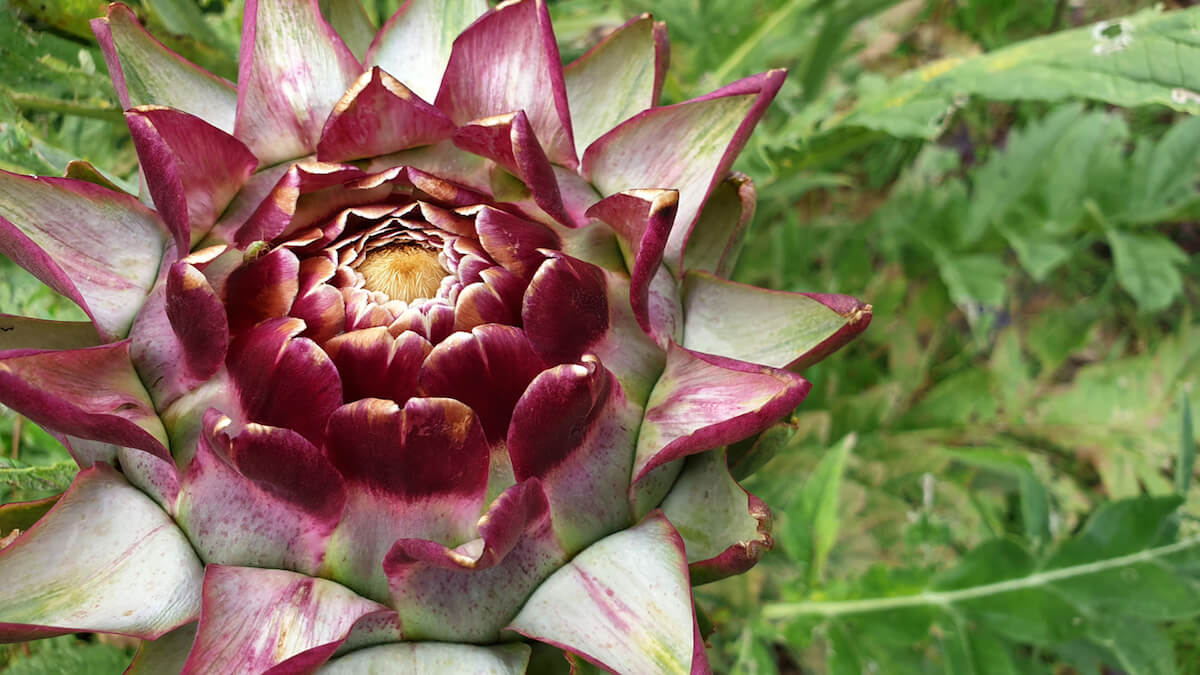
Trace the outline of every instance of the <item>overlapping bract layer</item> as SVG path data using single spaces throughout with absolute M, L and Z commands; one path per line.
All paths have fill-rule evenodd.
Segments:
M 770 547 L 769 511 L 728 476 L 722 448 L 759 432 L 794 409 L 810 387 L 794 370 L 819 360 L 867 326 L 871 309 L 847 297 L 769 292 L 727 280 L 755 203 L 753 186 L 729 167 L 784 78 L 780 71 L 751 77 L 692 101 L 656 108 L 666 64 L 665 29 L 645 16 L 628 23 L 563 69 L 544 3 L 410 0 L 374 36 L 357 2 L 329 3 L 327 18 L 316 0 L 248 0 L 237 87 L 167 52 L 119 3 L 94 23 L 139 156 L 150 211 L 132 196 L 79 180 L 0 175 L 0 250 L 85 309 L 93 322 L 78 326 L 18 317 L 0 317 L 0 399 L 59 434 L 84 469 L 59 502 L 0 506 L 0 530 L 26 530 L 0 552 L 0 575 L 25 574 L 22 597 L 0 598 L 0 638 L 26 639 L 73 630 L 113 631 L 147 638 L 132 672 L 299 672 L 386 667 L 398 672 L 523 672 L 528 646 L 504 643 L 520 635 L 560 647 L 616 672 L 706 672 L 688 585 L 745 571 Z M 123 587 L 136 612 L 115 601 L 76 602 L 57 588 L 91 589 L 140 577 L 155 579 L 154 591 Z M 68 539 L 104 555 L 50 559 Z

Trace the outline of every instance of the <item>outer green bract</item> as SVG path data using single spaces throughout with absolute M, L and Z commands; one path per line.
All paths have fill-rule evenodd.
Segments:
M 0 400 L 60 435 L 83 470 L 57 502 L 4 505 L 0 522 L 24 524 L 0 552 L 0 639 L 23 640 L 74 631 L 114 632 L 146 639 L 131 672 L 523 672 L 534 640 L 548 643 L 617 673 L 707 673 L 689 586 L 745 571 L 770 547 L 768 510 L 729 477 L 723 447 L 752 436 L 789 413 L 809 389 L 797 373 L 865 328 L 871 309 L 848 297 L 770 292 L 727 280 L 755 202 L 752 185 L 729 167 L 784 78 L 782 71 L 751 77 L 684 104 L 656 107 L 666 62 L 665 29 L 647 16 L 631 20 L 577 61 L 562 68 L 544 3 L 411 0 L 374 35 L 357 2 L 334 3 L 327 21 L 315 0 L 247 0 L 237 87 L 166 51 L 119 3 L 94 22 L 140 158 L 149 209 L 84 168 L 95 181 L 0 174 L 0 250 L 83 308 L 93 321 L 82 325 L 0 316 Z

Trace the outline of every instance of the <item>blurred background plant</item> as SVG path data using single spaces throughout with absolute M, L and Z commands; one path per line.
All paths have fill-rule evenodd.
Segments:
M 1200 675 L 1200 499 L 1189 489 L 1195 465 L 1197 395 L 1188 395 L 1200 372 L 1200 190 L 1200 10 L 1181 0 L 1162 6 L 1130 0 L 742 0 L 549 0 L 564 58 L 572 59 L 629 16 L 647 10 L 669 23 L 672 50 L 666 102 L 691 98 L 739 77 L 774 67 L 789 68 L 788 82 L 737 166 L 758 183 L 760 205 L 736 275 L 744 281 L 783 289 L 849 293 L 875 304 L 875 324 L 855 345 L 807 372 L 816 387 L 796 416 L 729 451 L 730 462 L 777 514 L 776 547 L 752 573 L 697 589 L 718 673 Z M 84 0 L 0 0 L 0 168 L 36 173 L 84 175 L 83 158 L 125 187 L 137 185 L 132 147 L 87 23 L 101 6 Z M 130 5 L 170 47 L 226 77 L 234 77 L 241 3 L 236 0 L 137 0 Z M 75 466 L 50 435 L 5 411 L 0 414 L 0 502 L 37 498 L 64 489 Z M 119 673 L 131 646 L 68 636 L 0 649 L 0 670 L 6 673 Z M 0 258 L 0 312 L 77 320 L 79 311 L 8 261 Z M 362 0 L 375 20 L 391 14 L 399 0 Z

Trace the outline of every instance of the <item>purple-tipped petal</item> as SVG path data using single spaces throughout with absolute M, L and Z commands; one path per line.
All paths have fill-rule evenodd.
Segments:
M 239 231 L 256 212 L 260 208 L 264 206 L 263 202 L 296 166 L 287 162 L 262 170 L 251 176 L 245 185 L 210 232 L 209 239 L 232 246 Z M 251 238 L 242 248 L 257 240 Z
M 568 552 L 575 552 L 590 543 L 627 525 L 632 521 L 632 514 L 626 498 L 642 409 L 628 400 L 615 377 L 592 357 L 585 357 L 582 364 L 561 365 L 542 372 L 530 385 L 514 409 L 507 442 L 516 481 L 539 478 L 549 500 L 554 530 Z
M 356 651 L 331 661 L 320 671 L 322 675 L 359 675 L 363 673 L 485 673 L 492 675 L 524 675 L 530 656 L 530 646 L 523 644 L 512 644 L 485 646 L 432 642 L 404 642 L 376 646 Z
M 519 322 L 519 308 L 484 280 L 465 286 L 457 297 L 454 309 L 455 315 L 454 330 L 459 331 L 470 331 L 479 326 L 490 324 L 511 325 Z
M 645 402 L 664 364 L 664 353 L 640 328 L 629 306 L 630 286 L 624 275 L 610 272 L 599 267 L 561 254 L 557 254 L 539 268 L 526 292 L 522 316 L 524 329 L 537 353 L 549 364 L 577 363 L 585 353 L 594 354 L 618 379 L 627 396 L 639 405 Z
M 748 176 L 734 171 L 712 191 L 685 244 L 683 270 L 705 271 L 724 278 L 732 276 L 745 235 L 756 209 L 757 193 L 753 183 Z
M 609 224 L 618 234 L 631 278 L 630 303 L 640 326 L 662 346 L 675 335 L 677 294 L 659 292 L 665 285 L 652 283 L 662 267 L 664 251 L 677 214 L 679 193 L 674 190 L 643 189 L 620 193 L 611 196 L 589 208 L 587 215 Z
M 292 429 L 314 443 L 320 443 L 324 436 L 326 420 L 342 402 L 342 386 L 336 367 L 328 355 L 309 339 L 296 336 L 303 330 L 303 322 L 295 319 L 271 319 L 248 331 L 230 345 L 227 366 L 235 384 L 246 421 Z
M 105 17 L 91 20 L 91 26 L 99 42 L 113 83 L 123 108 L 145 105 L 162 105 L 191 114 L 226 132 L 233 132 L 237 103 L 237 94 L 233 85 L 184 59 L 165 47 L 142 27 L 129 7 L 120 3 L 111 3 Z
M 760 431 L 795 408 L 810 390 L 811 384 L 799 376 L 786 371 L 693 352 L 672 343 L 668 349 L 666 368 L 651 393 L 638 441 L 633 477 L 635 484 L 656 468 L 674 460 L 740 440 Z
M 101 341 L 93 323 L 89 321 L 58 321 L 4 314 L 0 314 L 0 351 L 23 350 L 48 350 L 79 349 L 100 345 Z
M 170 456 L 166 447 L 166 433 L 129 358 L 129 341 L 78 350 L 31 352 L 21 351 L 0 353 L 0 402 L 46 427 L 79 437 L 139 449 L 168 460 Z
M 866 328 L 871 321 L 872 307 L 848 297 L 774 291 L 729 281 L 705 272 L 689 272 L 684 282 L 684 348 L 778 368 L 787 368 L 814 363 L 844 344 Z M 747 325 L 753 325 L 755 330 L 747 331 Z
M 467 151 L 489 158 L 521 180 L 528 189 L 537 207 L 562 224 L 576 226 L 583 224 L 574 222 L 564 208 L 556 173 L 536 137 L 524 111 L 505 115 L 499 115 L 474 121 L 460 128 L 454 135 L 455 144 Z
M 345 184 L 366 174 L 352 165 L 305 161 L 289 165 L 269 191 L 263 191 L 263 182 L 252 179 L 248 187 L 253 193 L 254 204 L 247 206 L 239 196 L 229 210 L 237 210 L 236 218 L 231 214 L 225 217 L 217 228 L 222 234 L 233 232 L 232 241 L 240 248 L 245 248 L 257 241 L 271 241 L 283 235 L 295 232 L 327 215 L 335 214 L 341 207 L 377 201 L 391 191 L 390 186 L 382 186 L 383 190 L 340 190 L 321 192 L 324 188 Z M 274 177 L 275 168 L 259 173 Z
M 224 307 L 204 275 L 193 266 L 182 261 L 172 266 L 168 274 L 165 294 L 165 312 L 182 349 L 183 365 L 194 378 L 201 380 L 211 377 L 224 362 L 229 342 L 229 327 Z
M 456 39 L 435 104 L 461 126 L 470 121 L 516 111 L 524 111 L 540 144 L 550 161 L 572 168 L 578 163 L 571 133 L 570 118 L 560 58 L 545 0 L 523 0 L 496 8 L 471 25 Z
M 123 338 L 157 277 L 167 239 L 166 227 L 156 214 L 131 197 L 87 182 L 62 178 L 31 177 L 0 171 L 0 251 L 63 295 L 77 302 L 92 318 L 104 340 Z
M 479 521 L 479 538 L 465 542 L 453 549 L 433 542 L 418 540 L 399 540 L 389 553 L 383 564 L 391 589 L 393 606 L 397 607 L 408 639 L 465 642 L 494 642 L 523 599 L 566 558 L 550 527 L 548 504 L 539 482 L 533 479 L 512 486 L 500 495 Z
M 333 582 L 283 570 L 209 565 L 205 572 L 203 586 L 204 602 L 195 642 L 182 673 L 186 675 L 215 672 L 236 673 L 262 673 L 286 662 L 291 666 L 273 672 L 311 672 L 329 658 L 346 637 L 358 618 L 387 609 Z
M 160 279 L 148 296 L 130 331 L 129 338 L 129 354 L 136 370 L 145 383 L 156 409 L 165 409 L 174 401 L 204 381 L 206 376 L 193 375 L 187 365 L 189 357 L 184 345 L 172 325 L 166 310 L 167 279 Z M 217 313 L 199 320 L 189 316 L 187 321 L 195 321 L 195 328 L 201 331 L 215 322 L 225 323 L 224 309 L 217 303 Z M 201 349 L 219 350 L 223 360 L 228 340 L 227 331 L 224 342 L 198 345 Z M 200 300 L 194 296 L 190 300 Z
M 683 247 L 708 196 L 723 179 L 758 121 L 782 84 L 785 73 L 777 70 L 741 80 L 705 96 L 678 104 L 644 111 L 600 138 L 587 149 L 582 160 L 582 171 L 604 195 L 649 186 L 677 189 L 680 193 L 677 219 L 667 245 L 666 262 L 677 274 L 682 264 Z
M 143 106 L 127 111 L 126 118 L 150 193 L 158 210 L 172 230 L 178 250 L 185 251 L 205 236 L 254 171 L 258 161 L 245 145 L 232 136 L 199 118 L 179 111 L 158 106 Z
M 457 36 L 488 9 L 487 0 L 407 0 L 383 26 L 369 48 L 365 61 L 369 66 L 379 66 L 400 79 L 415 93 L 426 101 L 433 101 L 436 96 L 449 60 L 453 43 Z
M 577 147 L 586 149 L 591 143 L 622 122 L 656 104 L 666 75 L 668 52 L 665 24 L 653 21 L 650 15 L 644 14 L 627 22 L 578 59 L 564 68 L 564 78 Z
M 554 232 L 542 225 L 490 207 L 484 207 L 476 214 L 475 227 L 481 245 L 491 258 L 527 281 L 531 279 L 538 268 L 545 260 L 545 256 L 538 249 L 558 249 L 561 245 L 561 240 Z
M 528 529 L 543 529 L 550 515 L 548 502 L 539 481 L 533 479 L 512 486 L 499 496 L 480 520 L 478 525 L 481 547 L 470 546 L 463 550 L 456 550 L 426 539 L 400 539 L 392 548 L 384 561 L 385 571 L 415 562 L 423 562 L 440 568 L 484 570 L 494 567 L 510 553 Z
M 197 632 L 197 623 L 190 623 L 173 630 L 154 640 L 142 640 L 134 659 L 122 675 L 157 675 L 180 672 L 185 664 Z
M 564 648 L 612 672 L 674 675 L 703 672 L 708 668 L 696 644 L 697 634 L 683 543 L 664 515 L 655 512 L 635 527 L 613 534 L 587 548 L 540 585 L 508 627 L 526 636 Z
M 248 145 L 264 167 L 307 155 L 316 150 L 327 117 L 343 94 L 362 72 L 361 64 L 321 14 L 316 0 L 247 0 L 239 65 L 237 113 L 234 135 Z
M 434 347 L 421 368 L 420 385 L 426 395 L 451 397 L 465 403 L 476 413 L 490 442 L 504 441 L 514 406 L 528 385 L 544 368 L 544 364 L 534 351 L 524 333 L 517 328 L 492 324 L 480 326 L 467 333 L 456 333 Z
M 717 450 L 689 457 L 682 472 L 662 504 L 662 510 L 684 540 L 692 585 L 700 585 L 747 571 L 774 545 L 771 535 L 771 512 L 761 500 L 742 489 L 729 473 L 723 451 Z
M 396 612 L 390 609 L 375 612 L 364 615 L 355 622 L 345 640 L 337 650 L 336 655 L 340 655 L 353 651 L 381 644 L 399 642 L 404 638 L 402 627 Z
M 66 493 L 38 523 L 0 551 L 0 641 L 9 642 L 80 631 L 109 632 L 154 639 L 179 626 L 195 620 L 200 608 L 200 588 L 203 568 L 186 538 L 162 509 L 107 465 L 100 464 L 80 472 Z
M 350 481 L 361 489 L 418 507 L 440 511 L 442 517 L 433 520 L 458 521 L 469 518 L 472 524 L 483 506 L 479 501 L 486 483 L 486 447 L 474 413 L 460 402 L 443 398 L 412 398 L 402 408 L 392 401 L 368 399 L 344 405 L 335 411 L 329 421 L 326 449 L 338 470 Z M 446 537 L 453 538 L 460 527 L 447 521 Z M 428 526 L 436 533 L 440 528 L 431 521 Z M 405 514 L 416 522 L 422 518 Z
M 586 224 L 588 220 L 585 214 L 588 208 L 600 200 L 601 196 L 590 183 L 577 173 L 559 166 L 553 166 L 557 184 L 562 200 L 564 209 L 569 219 L 569 223 L 580 224 Z M 565 248 L 564 250 L 584 259 L 588 258 Z
M 400 166 L 422 167 L 432 175 L 438 176 L 471 189 L 480 194 L 484 194 L 490 191 L 489 175 L 492 164 L 482 157 L 456 147 L 450 139 L 435 144 L 411 149 L 374 158 L 367 163 L 366 170 L 373 172 L 381 171 Z M 427 205 L 422 204 L 422 210 L 426 209 Z
M 382 155 L 419 146 L 432 144 L 450 137 L 455 125 L 441 111 L 422 100 L 390 74 L 376 67 L 361 75 L 336 105 L 325 126 L 317 148 L 318 160 L 329 162 L 342 162 Z
M 326 542 L 340 519 L 347 495 L 339 476 L 321 450 L 291 430 L 252 424 L 234 430 L 231 420 L 211 409 L 204 417 L 204 430 L 182 480 L 175 508 L 177 521 L 187 530 L 199 555 L 208 563 L 292 569 L 311 574 L 317 570 L 323 558 Z
M 387 327 L 380 326 L 344 333 L 332 338 L 323 347 L 337 366 L 344 383 L 343 397 L 347 403 L 367 398 L 386 399 L 402 403 L 417 393 L 418 374 L 422 363 L 432 348 L 428 341 L 411 331 L 405 331 L 395 338 L 390 335 Z
M 230 274 L 224 286 L 225 304 L 228 317 L 228 329 L 232 334 L 237 335 L 249 330 L 262 321 L 287 316 L 299 291 L 298 277 L 300 265 L 298 258 L 289 248 L 278 248 L 239 267 Z
M 400 538 L 423 538 L 454 546 L 473 537 L 488 483 L 489 451 L 483 432 L 473 412 L 459 401 L 442 398 L 411 398 L 401 407 L 394 402 L 378 399 L 365 399 L 341 406 L 329 419 L 325 449 L 332 462 L 346 480 L 349 498 L 344 519 L 331 540 L 323 574 L 342 581 L 373 598 L 384 600 L 389 596 L 387 582 L 380 565 L 393 543 Z
M 341 291 L 325 283 L 333 277 L 336 272 L 336 265 L 328 258 L 314 257 L 301 260 L 299 272 L 299 291 L 288 314 L 306 322 L 306 330 L 300 335 L 306 337 L 323 346 L 329 340 L 345 330 L 345 301 Z

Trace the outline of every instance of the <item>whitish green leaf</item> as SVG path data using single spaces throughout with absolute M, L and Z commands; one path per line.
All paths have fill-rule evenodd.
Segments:
M 860 98 L 855 105 L 826 127 L 858 126 L 881 130 L 893 135 L 934 138 L 941 132 L 947 114 L 971 95 L 994 100 L 1059 100 L 1083 98 L 1124 106 L 1158 104 L 1193 113 L 1200 111 L 1200 73 L 1188 66 L 1200 61 L 1200 43 L 1194 36 L 1200 21 L 1200 8 L 1173 12 L 1146 10 L 1124 19 L 1088 26 L 1018 43 L 977 57 L 943 59 L 908 73 L 881 89 Z
M 1187 255 L 1171 240 L 1159 234 L 1135 234 L 1110 229 L 1107 233 L 1107 238 L 1112 249 L 1118 283 L 1133 297 L 1142 311 L 1154 312 L 1164 310 L 1182 291 L 1183 281 L 1179 266 L 1187 262 Z

